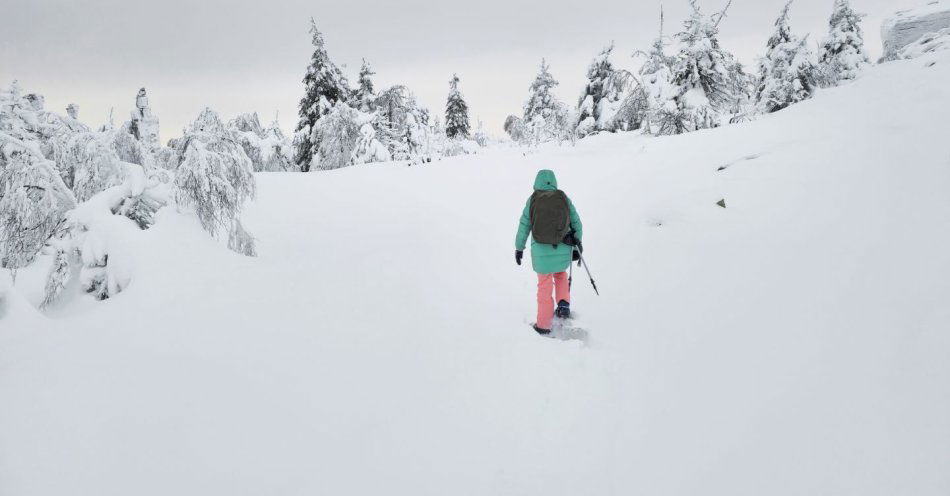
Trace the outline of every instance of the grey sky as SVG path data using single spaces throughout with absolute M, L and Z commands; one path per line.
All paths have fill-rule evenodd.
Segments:
M 634 70 L 639 64 L 629 56 L 637 49 L 647 48 L 657 32 L 660 0 L 603 0 L 598 2 L 526 0 L 429 1 L 411 0 L 316 1 L 58 0 L 0 0 L 0 85 L 18 79 L 26 90 L 44 94 L 48 108 L 62 111 L 70 101 L 80 104 L 80 119 L 94 126 L 105 122 L 112 106 L 118 123 L 128 118 L 138 87 L 147 87 L 154 113 L 161 119 L 163 141 L 175 136 L 207 105 L 228 119 L 241 112 L 257 111 L 266 124 L 279 110 L 281 126 L 289 132 L 296 123 L 296 105 L 303 91 L 300 81 L 310 57 L 308 18 L 314 16 L 326 39 L 329 54 L 354 82 L 363 57 L 376 69 L 376 88 L 405 83 L 433 113 L 442 114 L 450 76 L 457 71 L 475 124 L 480 118 L 488 131 L 498 133 L 506 114 L 519 113 L 541 57 L 546 57 L 559 84 L 558 95 L 573 104 L 582 87 L 589 59 L 613 39 L 616 43 L 614 65 Z M 786 0 L 735 0 L 721 26 L 721 44 L 749 65 L 761 54 L 775 17 Z M 863 24 L 867 46 L 875 59 L 880 53 L 880 22 L 894 11 L 923 4 L 925 0 L 851 0 L 854 8 L 869 15 Z M 796 0 L 791 11 L 791 28 L 800 35 L 810 33 L 813 44 L 823 38 L 833 0 Z M 677 31 L 688 10 L 688 0 L 663 0 L 668 34 Z M 721 9 L 727 0 L 699 0 L 707 13 Z

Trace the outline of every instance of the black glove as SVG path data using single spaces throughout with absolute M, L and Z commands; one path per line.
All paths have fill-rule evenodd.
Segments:
M 520 266 L 522 261 L 523 254 L 523 250 L 516 250 L 515 253 L 515 259 L 516 263 Z
M 575 236 L 575 232 L 572 230 L 566 234 L 561 242 L 570 246 L 575 246 L 579 244 L 579 240 L 577 240 Z
M 580 260 L 580 253 L 577 249 L 573 249 L 575 250 L 572 250 L 572 261 L 576 261 Z

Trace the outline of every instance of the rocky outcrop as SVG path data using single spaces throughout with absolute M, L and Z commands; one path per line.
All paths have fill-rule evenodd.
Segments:
M 950 0 L 936 0 L 928 3 L 922 7 L 899 11 L 885 21 L 882 27 L 882 38 L 884 46 L 884 60 L 895 60 L 907 57 L 902 52 L 907 47 L 925 37 L 935 38 L 927 35 L 938 35 L 944 30 L 950 28 Z

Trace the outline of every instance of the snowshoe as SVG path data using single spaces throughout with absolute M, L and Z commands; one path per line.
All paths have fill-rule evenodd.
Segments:
M 552 331 L 549 329 L 538 328 L 537 324 L 532 324 L 532 328 L 539 334 L 543 336 L 549 335 Z

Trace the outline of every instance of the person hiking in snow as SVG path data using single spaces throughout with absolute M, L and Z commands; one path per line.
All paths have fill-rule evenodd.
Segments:
M 570 318 L 570 291 L 567 270 L 573 260 L 577 260 L 581 250 L 582 224 L 573 203 L 564 192 L 558 189 L 554 172 L 550 170 L 539 170 L 534 183 L 534 191 L 527 201 L 521 216 L 515 242 L 515 261 L 520 266 L 529 234 L 532 235 L 531 251 L 532 267 L 538 276 L 538 289 L 537 296 L 538 308 L 537 319 L 533 327 L 541 335 L 550 334 L 554 316 L 561 318 Z M 552 292 L 557 300 L 557 307 L 555 311 Z

